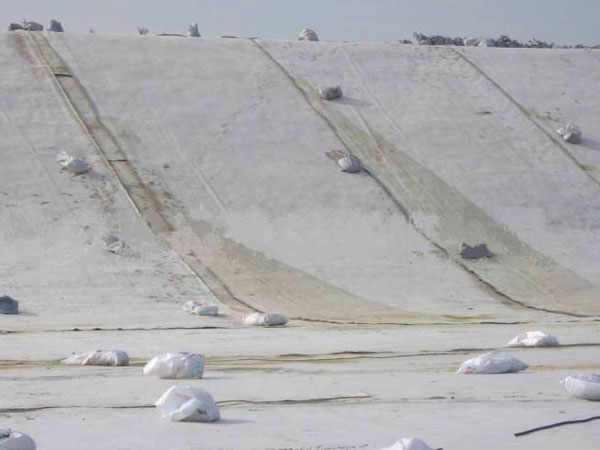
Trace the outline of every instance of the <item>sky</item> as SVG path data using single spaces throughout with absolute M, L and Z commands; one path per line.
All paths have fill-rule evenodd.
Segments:
M 99 34 L 137 34 L 137 26 L 146 26 L 152 35 L 164 32 L 185 33 L 190 22 L 197 21 L 202 36 L 217 37 L 222 35 L 251 36 L 294 40 L 301 28 L 313 28 L 322 40 L 376 42 L 412 38 L 413 31 L 456 37 L 497 37 L 504 33 L 514 39 L 525 41 L 532 37 L 560 44 L 600 44 L 600 0 L 307 0 L 0 0 L 0 15 L 6 28 L 10 22 L 20 22 L 25 18 L 47 25 L 52 18 L 61 21 L 66 31 L 87 33 L 91 27 Z

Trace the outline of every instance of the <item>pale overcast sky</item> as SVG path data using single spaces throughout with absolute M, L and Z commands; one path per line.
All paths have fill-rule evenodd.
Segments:
M 20 21 L 25 18 L 47 24 L 52 17 L 61 21 L 66 31 L 87 32 L 90 27 L 103 34 L 135 34 L 137 25 L 147 26 L 152 34 L 163 32 L 185 32 L 190 21 L 197 21 L 203 36 L 231 35 L 294 39 L 302 27 L 315 29 L 322 40 L 377 41 L 394 41 L 405 38 L 412 38 L 413 31 L 452 36 L 498 37 L 502 33 L 524 42 L 531 37 L 563 44 L 587 43 L 594 44 L 600 43 L 600 0 L 334 0 L 4 0 L 0 0 L 0 14 L 6 27 L 10 21 Z

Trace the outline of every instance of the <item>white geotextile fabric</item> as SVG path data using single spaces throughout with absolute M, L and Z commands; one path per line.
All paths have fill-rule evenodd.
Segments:
M 512 373 L 524 370 L 529 366 L 518 359 L 513 357 L 508 354 L 503 352 L 494 351 L 486 353 L 474 358 L 464 361 L 461 365 L 458 371 L 459 373 L 470 374 L 489 374 Z
M 204 356 L 192 353 L 181 352 L 177 353 L 168 353 L 157 355 L 148 362 L 143 369 L 144 375 L 148 375 L 155 376 L 162 379 L 193 379 L 202 378 L 204 370 Z
M 507 346 L 538 347 L 549 346 L 558 346 L 559 342 L 556 336 L 539 331 L 527 331 L 529 332 L 521 333 L 516 336 L 507 343 Z
M 79 354 L 75 354 L 63 360 L 62 363 L 70 365 L 87 365 L 110 366 L 124 366 L 129 365 L 129 357 L 126 352 L 119 350 L 95 350 Z
M 213 422 L 219 420 L 220 416 L 219 410 L 212 396 L 206 391 L 202 389 L 188 386 L 172 386 L 156 401 L 155 405 L 162 419 L 173 421 L 204 422 Z

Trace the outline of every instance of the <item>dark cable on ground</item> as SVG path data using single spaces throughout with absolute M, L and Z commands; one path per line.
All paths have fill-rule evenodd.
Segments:
M 584 423 L 600 419 L 600 416 L 594 416 L 584 419 L 558 422 L 553 424 L 542 426 L 528 430 L 516 433 L 514 433 L 514 436 L 517 437 L 523 436 L 532 433 L 560 426 L 573 424 L 580 423 Z

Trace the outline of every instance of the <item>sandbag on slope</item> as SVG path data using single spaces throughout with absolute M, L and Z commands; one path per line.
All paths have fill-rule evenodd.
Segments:
M 184 303 L 183 310 L 191 314 L 210 316 L 217 316 L 219 309 L 218 305 L 201 302 L 199 301 L 191 300 Z

